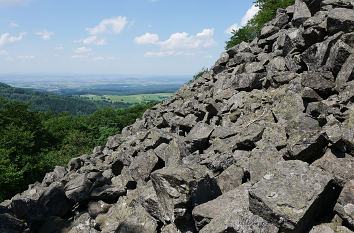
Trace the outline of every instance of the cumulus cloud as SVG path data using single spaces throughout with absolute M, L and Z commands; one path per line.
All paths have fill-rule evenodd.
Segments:
M 135 43 L 142 45 L 145 44 L 150 44 L 158 46 L 160 49 L 160 51 L 154 52 L 149 52 L 145 53 L 145 57 L 161 57 L 170 56 L 189 55 L 193 55 L 194 53 L 193 51 L 197 49 L 208 48 L 214 46 L 216 42 L 213 37 L 214 35 L 214 29 L 205 29 L 195 35 L 190 35 L 186 32 L 180 32 L 172 34 L 167 40 L 161 41 L 159 40 L 159 36 L 156 34 L 147 33 L 141 36 L 135 38 Z
M 159 42 L 161 49 L 169 49 L 167 50 L 176 49 L 193 49 L 200 48 L 205 47 L 203 48 L 211 47 L 216 44 L 215 40 L 213 39 L 214 29 L 204 29 L 203 31 L 193 36 L 185 32 L 172 34 L 167 40 Z
M 90 34 L 95 35 L 105 33 L 110 33 L 117 34 L 121 33 L 127 24 L 128 22 L 127 18 L 122 16 L 117 16 L 119 17 L 116 17 L 104 19 L 96 26 L 91 28 L 88 28 L 86 29 Z
M 225 31 L 226 34 L 232 34 L 233 30 L 237 31 L 238 30 L 242 27 L 247 25 L 248 21 L 254 17 L 259 11 L 259 7 L 257 7 L 254 3 L 247 11 L 246 13 L 242 18 L 240 26 L 238 25 L 240 24 L 236 23 L 232 25 L 228 28 Z
M 143 45 L 141 44 L 156 44 L 159 40 L 159 36 L 156 34 L 147 33 L 143 35 L 135 38 L 135 43 Z
M 5 50 L 0 50 L 0 55 L 8 55 L 8 52 Z
M 10 24 L 11 27 L 15 27 L 15 28 L 19 27 L 19 24 L 18 24 L 13 21 L 11 21 Z
M 135 43 L 141 45 L 149 44 L 154 45 L 159 47 L 159 51 L 149 51 L 144 54 L 145 57 L 155 57 L 178 56 L 182 56 L 194 55 L 196 51 L 204 48 L 208 48 L 217 44 L 213 37 L 214 35 L 214 29 L 205 29 L 195 35 L 191 35 L 186 32 L 180 32 L 171 34 L 167 40 L 160 40 L 157 34 L 146 33 L 134 39 Z
M 42 30 L 44 31 L 34 33 L 39 36 L 44 40 L 48 40 L 55 34 L 52 32 L 50 32 L 46 30 Z
M 194 53 L 181 51 L 169 50 L 167 51 L 163 51 L 151 52 L 147 52 L 143 55 L 146 57 L 158 57 L 175 56 L 182 56 L 182 55 L 186 56 L 190 56 L 194 55 Z
M 89 56 L 87 55 L 74 55 L 72 56 L 71 57 L 71 58 L 76 59 L 86 58 Z
M 0 7 L 4 7 L 17 6 L 24 6 L 28 4 L 31 0 L 0 0 Z
M 231 35 L 233 31 L 236 31 L 240 29 L 240 27 L 237 23 L 232 25 L 224 31 L 226 32 L 224 33 Z
M 27 61 L 35 59 L 35 56 L 29 55 L 31 56 L 25 55 L 27 56 L 18 56 L 17 58 L 23 61 Z
M 75 50 L 75 53 L 80 54 L 90 53 L 92 50 L 91 48 L 88 48 L 84 46 L 82 47 L 80 47 Z
M 20 32 L 18 36 L 10 36 L 10 34 L 9 33 L 5 33 L 0 36 L 0 46 L 10 43 L 14 43 L 14 42 L 22 40 L 26 34 L 25 32 Z
M 82 43 L 86 45 L 92 44 L 100 46 L 102 45 L 106 45 L 107 43 L 106 44 L 106 39 L 100 39 L 95 35 L 91 36 L 90 36 L 82 40 Z
M 248 10 L 244 16 L 243 17 L 241 21 L 241 26 L 243 26 L 247 25 L 248 21 L 254 17 L 259 11 L 260 10 L 259 7 L 257 7 L 254 3 L 250 9 L 248 9 Z

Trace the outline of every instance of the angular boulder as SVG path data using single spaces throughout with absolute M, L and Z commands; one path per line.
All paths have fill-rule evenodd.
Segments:
M 335 201 L 336 196 L 333 189 L 333 177 L 319 168 L 310 166 L 306 163 L 301 161 L 284 161 L 277 164 L 275 169 L 269 172 L 257 183 L 250 188 L 250 208 L 251 212 L 260 216 L 279 227 L 281 231 L 290 232 L 304 232 L 310 227 L 317 215 L 329 211 L 325 208 L 331 208 L 331 204 Z

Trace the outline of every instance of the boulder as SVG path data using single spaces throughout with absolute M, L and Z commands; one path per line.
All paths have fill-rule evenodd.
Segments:
M 338 184 L 342 186 L 347 182 L 354 179 L 354 175 L 353 171 L 354 167 L 354 158 L 350 155 L 339 151 L 333 150 L 328 149 L 323 157 L 322 157 L 314 162 L 313 165 L 318 167 L 326 171 L 333 176 Z
M 201 229 L 200 233 L 215 233 L 240 232 L 245 233 L 252 232 L 263 233 L 278 232 L 279 229 L 274 225 L 268 222 L 259 216 L 254 214 L 247 210 L 241 211 L 237 208 L 231 209 L 233 208 L 227 208 L 225 212 L 214 219 L 207 225 Z
M 299 26 L 300 25 L 304 22 L 309 18 L 311 17 L 311 13 L 306 4 L 301 0 L 296 0 L 295 2 L 294 9 L 294 13 L 293 17 L 292 22 L 295 26 Z
M 112 206 L 106 214 L 101 214 L 97 216 L 95 220 L 103 233 L 118 232 L 116 233 L 133 232 L 156 232 L 158 226 L 156 220 L 148 214 L 145 210 L 137 201 L 136 192 L 132 191 L 134 192 L 130 193 L 125 197 L 120 198 L 117 203 Z
M 213 131 L 213 129 L 208 125 L 204 123 L 199 123 L 190 131 L 185 140 L 185 142 L 189 151 L 193 152 L 198 150 L 201 151 L 207 148 L 208 146 L 209 138 Z
M 320 72 L 308 71 L 310 72 L 305 72 L 301 74 L 301 83 L 304 87 L 308 87 L 318 92 L 320 95 L 329 96 L 332 92 L 335 86 L 334 82 L 334 78 L 331 72 Z
M 239 167 L 234 164 L 233 164 L 221 173 L 217 178 L 217 183 L 222 193 L 225 193 L 241 185 L 243 181 L 244 176 L 245 176 L 243 168 Z
M 195 222 L 198 231 L 204 227 L 205 225 L 209 224 L 211 220 L 226 212 L 225 210 L 232 208 L 235 214 L 235 208 L 238 212 L 242 212 L 244 210 L 248 210 L 249 206 L 248 190 L 250 186 L 248 183 L 227 192 L 215 199 L 203 204 L 196 206 L 193 210 L 193 218 Z
M 348 225 L 351 229 L 352 230 L 354 230 L 354 181 L 353 179 L 349 181 L 348 181 L 344 187 L 341 193 L 335 206 L 335 210 L 338 214 Z
M 75 202 L 78 202 L 87 200 L 89 196 L 90 191 L 92 184 L 92 182 L 88 179 L 86 174 L 82 174 L 77 176 L 68 182 L 65 186 L 65 195 L 71 200 Z
M 317 121 L 305 115 L 299 115 L 299 116 L 290 121 L 288 121 L 286 126 L 286 130 L 288 137 L 287 153 L 285 156 L 286 159 L 293 159 L 305 161 L 313 161 L 317 159 L 323 155 L 328 143 Z
M 217 185 L 215 178 L 212 177 L 204 167 L 184 167 L 180 166 L 178 167 L 170 167 L 159 170 L 152 173 L 152 182 L 160 203 L 163 209 L 163 216 L 166 221 L 173 222 L 179 221 L 177 220 L 188 218 L 188 214 L 191 210 L 190 208 L 209 201 L 215 198 L 221 194 L 220 188 Z
M 150 174 L 158 163 L 158 158 L 152 149 L 148 151 L 139 153 L 137 157 L 134 158 L 130 166 L 129 167 L 130 174 L 135 181 L 139 183 L 143 183 L 147 181 L 150 177 Z
M 327 30 L 330 34 L 334 34 L 340 31 L 345 32 L 353 32 L 354 28 L 354 13 L 353 9 L 339 8 L 335 8 L 331 10 L 330 10 L 328 15 L 327 22 Z
M 268 173 L 257 183 L 250 188 L 250 208 L 251 212 L 260 216 L 279 227 L 282 231 L 301 232 L 305 232 L 313 223 L 318 214 L 326 214 L 327 208 L 331 208 L 332 201 L 335 201 L 336 190 L 333 190 L 333 180 L 332 176 L 317 167 L 313 167 L 302 161 L 284 161 L 276 164 L 276 168 Z

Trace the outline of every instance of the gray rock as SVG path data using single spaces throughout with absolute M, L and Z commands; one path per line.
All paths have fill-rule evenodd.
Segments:
M 336 42 L 336 44 L 331 48 L 330 53 L 328 59 L 326 63 L 326 68 L 332 71 L 333 75 L 337 76 L 342 67 L 346 62 L 350 55 L 354 54 L 354 48 L 351 47 L 345 43 L 341 40 L 340 40 Z
M 311 13 L 306 4 L 301 0 L 296 0 L 295 3 L 294 14 L 292 22 L 295 26 L 298 26 L 304 22 L 309 18 L 311 17 Z
M 202 150 L 207 148 L 208 144 L 209 138 L 213 130 L 210 126 L 204 123 L 198 123 L 189 133 L 186 138 L 186 140 L 187 148 L 192 152 L 196 151 L 197 150 Z
M 232 165 L 222 172 L 217 178 L 217 183 L 222 193 L 225 193 L 233 189 L 234 189 L 242 184 L 244 176 L 245 176 L 243 168 L 239 167 L 234 164 L 235 165 Z
M 345 183 L 353 179 L 354 179 L 353 168 L 354 170 L 354 158 L 348 154 L 339 151 L 335 151 L 327 150 L 324 156 L 314 162 L 312 165 L 316 166 L 326 171 L 330 174 L 335 178 L 337 183 L 341 186 L 344 186 Z
M 84 161 L 79 157 L 80 158 L 75 158 L 71 159 L 69 163 L 68 162 L 68 167 L 69 171 L 74 171 L 79 169 L 84 165 Z
M 274 107 L 273 107 L 272 111 L 274 115 L 277 119 L 279 121 L 286 120 L 290 120 L 304 112 L 305 108 L 303 102 L 302 97 L 298 94 L 292 91 L 288 91 L 284 93 L 280 92 L 278 96 L 277 95 L 278 100 L 275 100 L 276 102 Z
M 145 233 L 152 232 L 156 232 L 157 228 L 157 222 L 146 212 L 144 208 L 140 206 L 137 202 L 137 197 L 135 192 L 131 192 L 127 197 L 123 197 L 119 199 L 117 203 L 112 206 L 106 214 L 101 214 L 97 216 L 95 220 L 103 233 L 118 232 L 116 233 L 135 232 L 140 232 Z
M 176 219 L 184 219 L 184 216 L 188 215 L 187 203 L 192 206 L 195 206 L 209 201 L 215 198 L 222 193 L 216 183 L 216 180 L 209 175 L 205 168 L 201 167 L 184 167 L 180 166 L 176 167 L 163 168 L 152 173 L 152 181 L 163 210 L 163 216 L 166 221 L 175 222 Z
M 354 180 L 351 180 L 347 182 L 342 191 L 335 206 L 335 210 L 341 218 L 345 220 L 349 227 L 353 230 L 354 228 Z
M 261 84 L 262 82 L 261 77 L 262 79 L 262 74 L 252 73 L 248 74 L 240 74 L 232 76 L 231 79 L 232 87 L 237 90 L 240 91 L 244 90 L 247 91 L 251 91 L 252 89 L 256 89 L 261 88 Z
M 299 161 L 288 161 L 284 162 L 280 162 L 276 165 L 276 169 L 267 173 L 260 181 L 251 187 L 250 192 L 250 210 L 254 213 L 264 218 L 268 221 L 280 227 L 281 231 L 303 232 L 310 227 L 316 215 L 323 212 L 319 211 L 324 208 L 329 203 L 333 202 L 329 195 L 333 192 L 331 187 L 332 177 L 328 174 L 320 169 L 315 167 L 310 167 L 307 163 Z
M 279 31 L 279 27 L 272 25 L 267 26 L 263 27 L 261 31 L 260 38 L 261 39 L 269 37 L 273 35 Z
M 263 233 L 278 232 L 279 229 L 274 225 L 268 222 L 259 216 L 254 214 L 247 210 L 240 212 L 239 209 L 234 209 L 228 208 L 224 214 L 220 215 L 214 219 L 199 232 L 202 233 L 223 233 L 234 232 L 245 233 L 256 232 Z
M 56 181 L 58 181 L 62 178 L 64 178 L 64 177 L 67 173 L 66 169 L 64 167 L 56 166 L 53 172 L 47 173 L 43 179 L 42 184 L 48 186 L 52 183 Z
M 330 11 L 327 20 L 327 30 L 330 34 L 334 34 L 340 31 L 347 32 L 353 32 L 354 28 L 354 9 L 336 8 L 331 10 Z
M 101 200 L 111 202 L 117 200 L 118 198 L 126 193 L 126 189 L 124 186 L 108 185 L 103 185 L 105 186 L 98 187 L 93 189 L 90 194 L 89 197 L 90 199 L 95 200 Z
M 285 157 L 288 159 L 295 159 L 305 161 L 314 161 L 323 154 L 325 149 L 327 145 L 327 141 L 322 132 L 319 126 L 317 121 L 307 116 L 300 115 L 296 118 L 295 118 L 287 123 L 286 130 L 288 137 L 288 144 L 287 148 L 288 152 Z
M 329 96 L 335 86 L 334 82 L 334 78 L 331 72 L 315 72 L 311 71 L 309 72 L 303 72 L 301 75 L 301 83 L 303 86 L 311 88 L 321 94 Z
M 335 44 L 342 34 L 341 32 L 338 33 L 328 38 L 324 41 L 319 43 L 314 44 L 304 51 L 301 55 L 302 60 L 306 63 L 308 70 L 313 71 L 318 71 L 322 70 L 325 65 L 327 61 L 327 55 L 334 44 Z
M 0 214 L 0 232 L 5 233 L 20 233 L 27 232 L 25 226 L 25 224 L 21 221 L 8 213 L 2 213 L 4 214 Z
M 276 149 L 272 147 L 267 147 L 269 148 L 261 148 L 263 149 L 255 148 L 255 149 L 251 151 L 251 156 L 250 154 L 248 169 L 250 176 L 250 180 L 252 184 L 256 183 L 257 182 L 262 179 L 262 178 L 269 170 L 273 170 L 275 166 L 279 161 L 283 161 L 281 154 Z
M 108 211 L 112 206 L 112 204 L 109 204 L 104 202 L 100 200 L 96 202 L 93 201 L 88 204 L 88 212 L 91 218 L 95 218 L 100 214 L 104 214 L 108 212 Z
M 350 81 L 350 80 L 354 80 L 354 56 L 352 53 L 343 65 L 336 78 L 335 84 L 336 82 L 336 87 L 335 87 L 337 91 L 343 91 L 341 90 L 345 89 L 346 83 Z
M 139 153 L 137 157 L 134 158 L 130 166 L 129 167 L 130 174 L 135 181 L 139 183 L 148 181 L 150 174 L 151 173 L 158 162 L 158 158 L 152 149 L 148 151 Z
M 65 186 L 65 193 L 67 197 L 75 202 L 78 202 L 86 200 L 89 196 L 90 190 L 92 183 L 89 179 L 88 179 L 86 174 L 83 174 L 79 175 L 75 178 L 69 181 Z
M 212 219 L 216 218 L 224 213 L 228 209 L 232 208 L 233 210 L 237 209 L 239 213 L 249 208 L 249 203 L 248 190 L 250 186 L 249 184 L 244 184 L 244 185 L 229 191 L 215 199 L 203 204 L 196 206 L 193 210 L 193 218 L 195 222 L 198 231 L 204 227 L 205 225 L 209 224 Z

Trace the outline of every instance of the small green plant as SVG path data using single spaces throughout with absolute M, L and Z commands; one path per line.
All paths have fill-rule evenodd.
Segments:
M 193 76 L 193 79 L 188 82 L 189 83 L 190 83 L 196 80 L 202 76 L 206 73 L 210 72 L 210 69 L 208 68 L 203 67 L 198 73 Z

